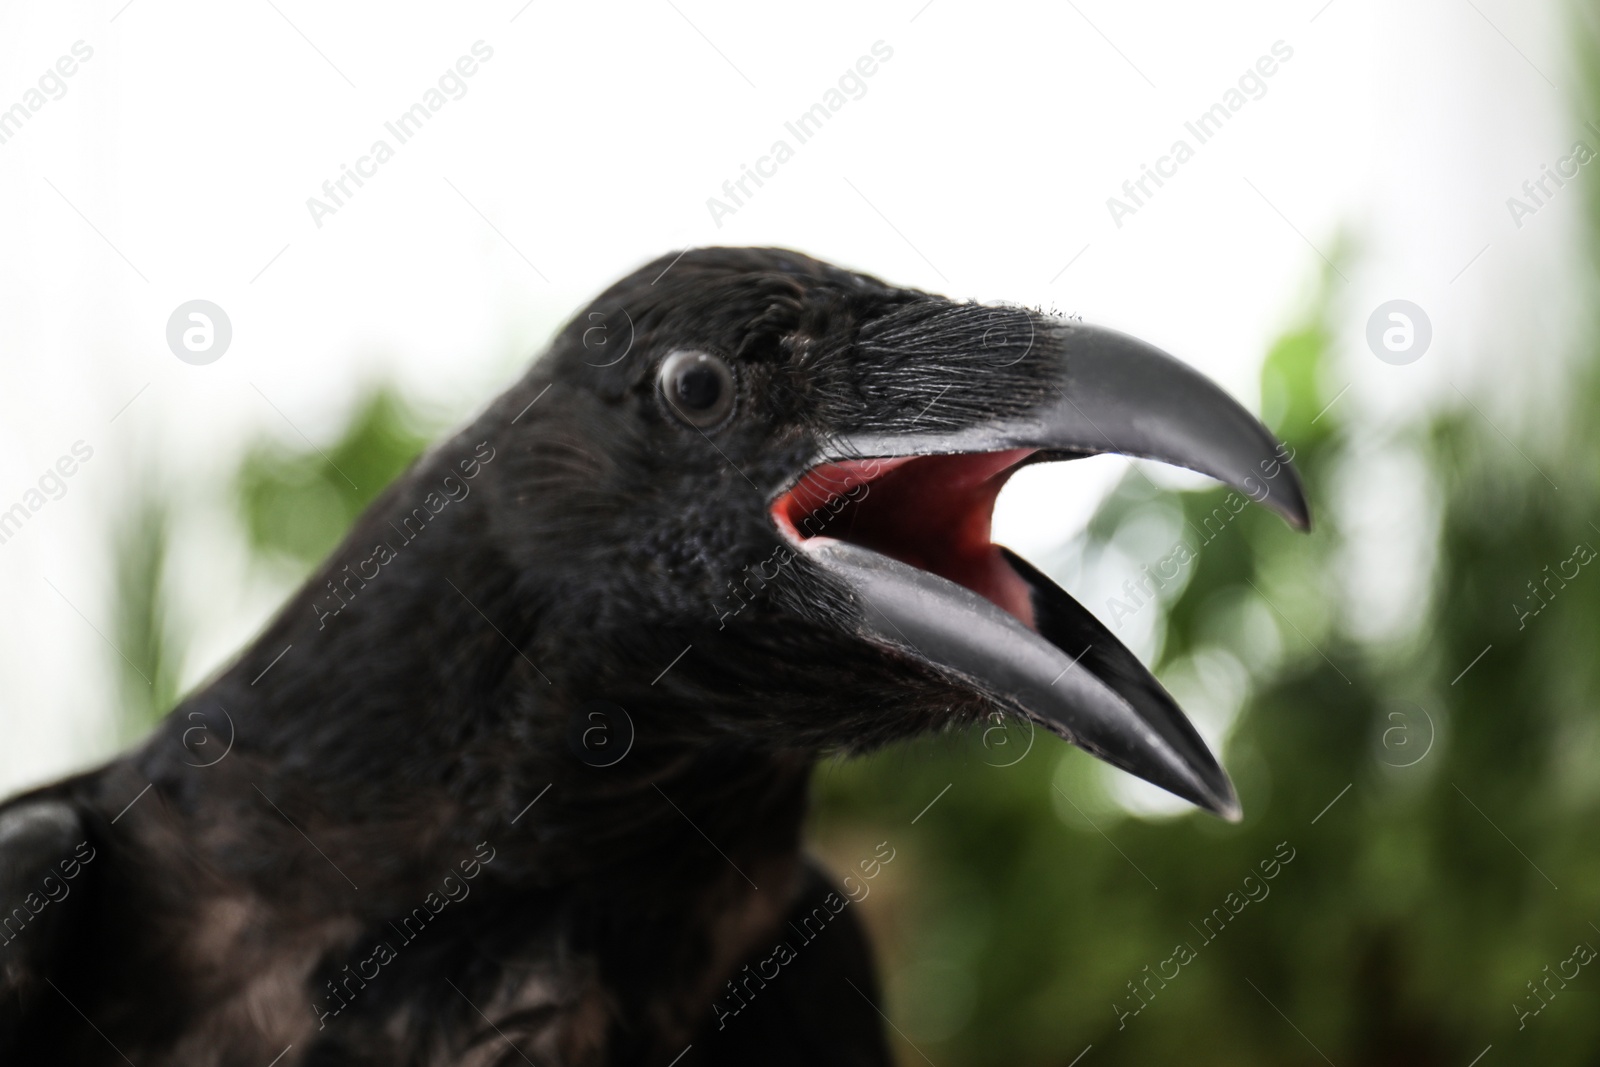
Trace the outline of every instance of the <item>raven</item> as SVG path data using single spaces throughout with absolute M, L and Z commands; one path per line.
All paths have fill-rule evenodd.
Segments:
M 1103 625 L 1038 570 L 990 540 L 990 510 L 1005 479 L 1024 464 L 1110 452 L 1164 460 L 1219 478 L 1306 528 L 1309 509 L 1284 446 L 1214 384 L 1156 349 L 1118 333 L 1025 309 L 950 301 L 778 249 L 704 248 L 657 260 L 617 283 L 568 324 L 522 379 L 392 484 L 256 640 L 128 754 L 0 806 L 0 1048 L 6 1063 L 235 1065 L 889 1063 L 869 949 L 844 885 L 806 858 L 800 838 L 815 761 L 1003 716 L 1023 718 L 1226 819 L 1240 813 L 1229 779 L 1167 693 Z M 893 860 L 887 841 L 862 866 Z

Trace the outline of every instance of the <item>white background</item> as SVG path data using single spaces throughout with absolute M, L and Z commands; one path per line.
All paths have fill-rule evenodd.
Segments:
M 1560 7 L 1507 0 L 1111 4 L 927 3 L 756 5 L 684 0 L 581 6 L 538 0 L 453 5 L 113 0 L 94 3 L 9 3 L 0 9 L 0 109 L 14 104 L 79 39 L 95 54 L 0 150 L 0 506 L 13 504 L 78 439 L 95 455 L 0 553 L 0 793 L 89 764 L 114 750 L 115 655 L 95 632 L 111 632 L 110 547 L 131 480 L 161 476 L 186 500 L 172 579 L 179 607 L 201 630 L 184 684 L 200 681 L 255 631 L 284 592 L 241 559 L 225 479 L 255 434 L 326 441 L 364 385 L 389 377 L 451 418 L 464 417 L 518 373 L 562 320 L 613 278 L 668 250 L 709 243 L 786 245 L 893 280 L 959 296 L 1043 305 L 1135 333 L 1194 363 L 1255 408 L 1260 356 L 1305 307 L 1341 232 L 1351 241 L 1336 294 L 1341 400 L 1400 434 L 1423 406 L 1473 399 L 1511 435 L 1555 376 L 1581 275 L 1574 248 L 1583 191 L 1569 186 L 1518 229 L 1504 201 L 1591 133 L 1563 110 L 1568 73 Z M 1077 529 L 1122 462 L 1106 458 L 1021 476 L 1001 500 L 998 535 L 1025 550 L 1054 545 Z M 1115 227 L 1105 204 L 1280 39 L 1294 55 L 1147 205 Z M 478 39 L 494 58 L 338 212 L 315 227 L 305 201 L 359 156 Z M 705 204 L 805 111 L 881 39 L 894 57 L 720 229 Z M 1362 342 L 1368 313 L 1395 296 L 1417 301 L 1433 318 L 1433 349 L 1408 368 L 1379 363 Z M 193 297 L 219 303 L 233 320 L 232 348 L 209 367 L 180 363 L 164 343 L 168 314 Z M 1372 535 L 1363 597 L 1408 581 L 1382 521 L 1408 504 L 1377 463 L 1362 491 Z M 1488 350 L 1518 354 L 1515 367 L 1474 360 Z

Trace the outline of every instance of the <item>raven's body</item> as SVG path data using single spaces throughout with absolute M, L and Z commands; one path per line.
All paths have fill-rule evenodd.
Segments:
M 0 950 L 0 1049 L 6 1063 L 242 1065 L 347 1064 L 631 1064 L 888 1062 L 866 942 L 843 890 L 807 863 L 800 846 L 809 775 L 818 756 L 978 720 L 995 704 L 928 663 L 865 643 L 847 619 L 852 598 L 811 573 L 772 526 L 767 500 L 795 479 L 842 419 L 906 426 L 933 388 L 894 397 L 877 382 L 842 376 L 861 358 L 863 328 L 934 299 L 775 250 L 707 250 L 655 263 L 620 283 L 563 332 L 529 375 L 390 486 L 332 557 L 230 669 L 183 702 L 140 748 L 105 767 L 10 802 L 0 814 L 0 904 L 8 910 L 49 876 L 71 892 L 39 910 Z M 726 433 L 676 425 L 655 400 L 656 362 L 689 340 L 737 366 L 742 410 Z M 1043 392 L 1038 369 L 1021 357 L 965 382 L 957 408 L 1020 409 Z M 768 981 L 742 970 L 785 940 L 795 958 Z M 65 883 L 61 863 L 82 841 L 91 855 Z M 594 345 L 594 313 L 610 316 L 608 351 Z M 814 913 L 832 918 L 814 938 L 794 922 Z

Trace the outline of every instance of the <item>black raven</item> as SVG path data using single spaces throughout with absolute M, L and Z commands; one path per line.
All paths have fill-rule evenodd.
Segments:
M 990 508 L 1008 475 L 1026 463 L 1114 452 L 1169 461 L 1222 479 L 1304 528 L 1308 507 L 1285 451 L 1259 423 L 1209 381 L 1150 346 L 1113 332 L 1019 308 L 953 302 L 777 249 L 708 248 L 662 258 L 619 282 L 564 328 L 526 376 L 388 487 L 329 559 L 235 662 L 181 703 L 140 747 L 104 766 L 10 800 L 0 811 L 0 1049 L 4 1062 L 151 1065 L 888 1063 L 870 956 L 848 889 L 805 858 L 800 836 L 816 759 L 1004 715 L 1030 719 L 1102 758 L 1228 819 L 1240 810 L 1228 778 L 1163 688 L 1093 616 L 1026 561 L 990 542 Z M 893 860 L 887 840 L 862 865 Z

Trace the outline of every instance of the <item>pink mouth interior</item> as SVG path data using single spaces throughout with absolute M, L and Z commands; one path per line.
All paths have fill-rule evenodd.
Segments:
M 850 542 L 938 575 L 979 594 L 1032 628 L 1034 623 L 1029 589 L 991 541 L 992 513 L 996 497 L 1008 478 L 1034 450 L 1020 449 L 1003 452 L 856 460 L 824 464 L 814 468 L 773 504 L 772 513 L 781 531 L 800 542 L 815 536 Z

